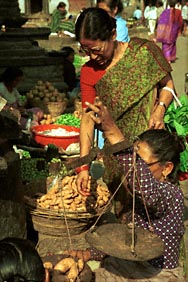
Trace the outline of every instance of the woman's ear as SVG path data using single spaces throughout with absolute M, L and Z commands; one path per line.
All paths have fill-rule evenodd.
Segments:
M 116 29 L 113 29 L 112 32 L 112 40 L 115 41 L 117 36 Z
M 173 163 L 169 161 L 169 162 L 166 163 L 162 172 L 162 174 L 166 177 L 171 173 L 174 167 L 174 164 Z
M 114 17 L 118 12 L 118 8 L 117 5 L 114 9 Z

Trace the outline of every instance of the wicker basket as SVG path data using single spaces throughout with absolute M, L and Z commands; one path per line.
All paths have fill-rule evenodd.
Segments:
M 94 222 L 96 218 L 96 215 L 84 212 L 66 212 L 66 216 L 62 210 L 62 212 L 58 211 L 53 211 L 45 209 L 38 208 L 32 211 L 31 210 L 32 220 L 34 229 L 40 233 L 48 235 L 57 236 L 62 236 L 62 235 L 66 237 L 68 236 L 68 229 L 70 235 L 76 235 L 80 234 L 84 232 L 90 228 Z
M 47 113 L 51 114 L 52 117 L 56 117 L 62 114 L 65 110 L 67 106 L 67 101 L 65 100 L 61 102 L 51 102 L 45 103 L 45 105 Z
M 33 99 L 30 99 L 29 102 L 30 106 L 33 107 L 37 107 L 41 108 L 41 109 L 45 114 L 49 114 L 53 117 L 56 117 L 62 114 L 65 110 L 67 106 L 67 100 L 65 100 L 61 102 L 44 102 L 41 100 L 37 101 Z

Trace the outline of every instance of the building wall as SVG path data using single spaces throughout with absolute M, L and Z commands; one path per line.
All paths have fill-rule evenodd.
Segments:
M 61 0 L 40 0 L 41 1 L 39 4 L 39 0 L 22 0 L 18 0 L 19 7 L 21 11 L 22 14 L 28 14 L 28 10 L 31 14 L 32 12 L 32 10 L 37 10 L 37 6 L 39 10 L 34 12 L 40 12 L 40 6 L 44 7 L 42 8 L 43 12 L 47 13 L 48 10 L 49 14 L 52 14 L 53 11 L 57 6 L 60 1 Z M 63 0 L 63 1 L 67 6 L 67 8 L 68 12 L 75 15 L 79 13 L 79 12 L 83 7 L 87 7 L 94 6 L 96 1 L 97 0 Z
M 33 5 L 32 4 L 33 1 L 34 5 L 37 0 L 18 0 L 20 11 L 21 9 L 21 13 L 23 13 L 23 14 L 27 12 L 26 9 L 27 6 L 30 2 L 31 4 L 29 5 Z M 60 1 L 61 0 L 47 0 L 48 2 L 49 13 L 51 14 L 53 11 L 57 6 Z M 68 11 L 69 9 L 69 1 L 67 0 L 63 0 L 63 1 L 67 6 Z M 42 1 L 44 0 L 40 0 Z

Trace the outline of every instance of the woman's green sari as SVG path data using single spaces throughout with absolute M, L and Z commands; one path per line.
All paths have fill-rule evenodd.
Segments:
M 171 72 L 171 68 L 162 53 L 161 49 L 154 43 L 145 39 L 136 38 L 132 38 L 127 49 L 122 59 L 104 75 L 96 85 L 97 94 L 110 111 L 114 120 L 125 136 L 131 143 L 134 139 L 134 137 L 145 131 L 148 127 L 148 121 L 154 105 L 153 93 L 156 88 L 158 82 L 167 75 L 167 73 Z M 118 165 L 113 156 L 107 158 L 104 155 L 105 171 L 105 175 L 104 180 L 113 192 L 120 182 L 120 171 Z

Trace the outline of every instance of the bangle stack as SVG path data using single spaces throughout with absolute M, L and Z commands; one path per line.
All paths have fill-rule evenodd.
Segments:
M 81 171 L 88 171 L 89 169 L 89 165 L 85 164 L 87 165 L 83 165 L 75 169 L 75 171 L 78 175 Z

